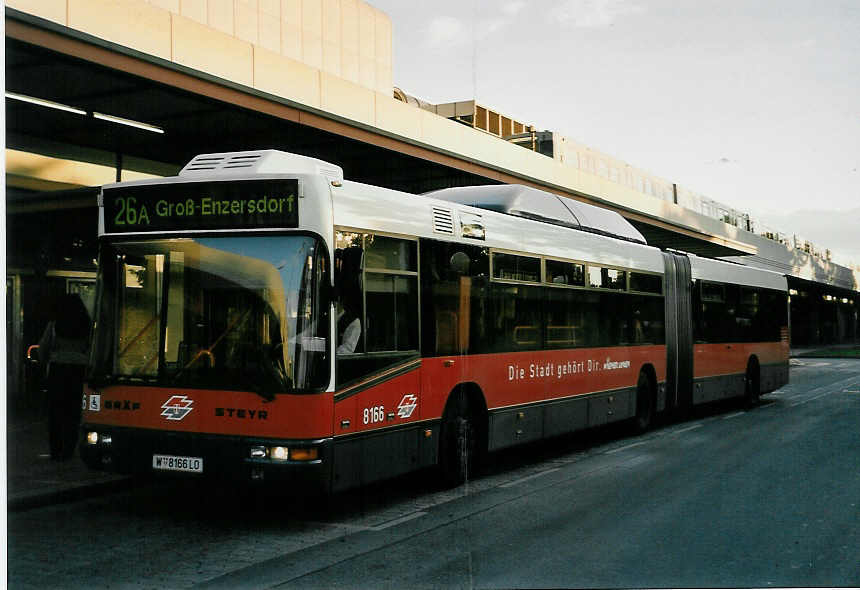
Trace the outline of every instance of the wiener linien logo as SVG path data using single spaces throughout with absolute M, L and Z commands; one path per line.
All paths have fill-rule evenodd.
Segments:
M 178 421 L 183 419 L 193 410 L 193 400 L 185 395 L 174 395 L 167 400 L 161 407 L 163 410 L 161 416 L 168 420 Z

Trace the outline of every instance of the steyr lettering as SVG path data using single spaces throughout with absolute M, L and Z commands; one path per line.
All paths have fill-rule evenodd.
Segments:
M 248 419 L 267 420 L 268 416 L 267 410 L 260 410 L 241 408 L 227 408 L 215 407 L 215 416 L 222 417 L 242 419 Z

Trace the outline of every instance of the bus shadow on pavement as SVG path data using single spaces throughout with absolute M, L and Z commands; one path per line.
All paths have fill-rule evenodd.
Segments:
M 456 489 L 445 490 L 435 469 L 431 468 L 329 495 L 311 495 L 287 485 L 270 483 L 256 484 L 210 479 L 189 479 L 164 476 L 135 479 L 126 491 L 116 494 L 108 509 L 123 512 L 131 511 L 140 516 L 169 518 L 210 523 L 217 527 L 288 531 L 312 523 L 331 523 L 354 520 L 389 510 L 401 504 L 420 504 L 431 495 L 442 492 L 456 493 Z M 697 407 L 683 417 L 663 418 L 649 431 L 637 434 L 629 423 L 617 423 L 534 442 L 492 453 L 484 457 L 473 479 L 473 492 L 499 485 L 488 480 L 505 480 L 508 473 L 515 479 L 521 469 L 547 462 L 569 462 L 585 458 L 605 445 L 649 435 L 677 425 L 718 416 L 747 407 L 742 400 L 723 400 Z M 781 403 L 779 399 L 763 398 L 752 410 Z M 179 516 L 175 509 L 176 502 L 181 502 L 184 507 Z

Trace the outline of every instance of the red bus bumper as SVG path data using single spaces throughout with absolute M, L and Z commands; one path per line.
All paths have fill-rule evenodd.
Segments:
M 333 445 L 331 439 L 298 440 L 162 431 L 91 424 L 84 423 L 81 428 L 79 447 L 81 458 L 92 469 L 142 476 L 147 475 L 205 478 L 235 482 L 276 483 L 283 484 L 298 493 L 326 493 L 331 490 Z M 286 459 L 273 458 L 269 451 L 273 446 L 288 449 Z M 292 460 L 291 455 L 300 455 L 297 451 L 302 451 L 303 460 Z

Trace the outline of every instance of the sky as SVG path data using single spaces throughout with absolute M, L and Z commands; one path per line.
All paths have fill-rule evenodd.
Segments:
M 498 0 L 437 0 L 430 2 L 367 0 L 390 16 L 393 27 L 394 86 L 431 103 L 473 99 L 520 121 L 551 130 L 760 219 L 776 230 L 798 235 L 837 252 L 840 261 L 860 264 L 860 1 L 856 0 Z

